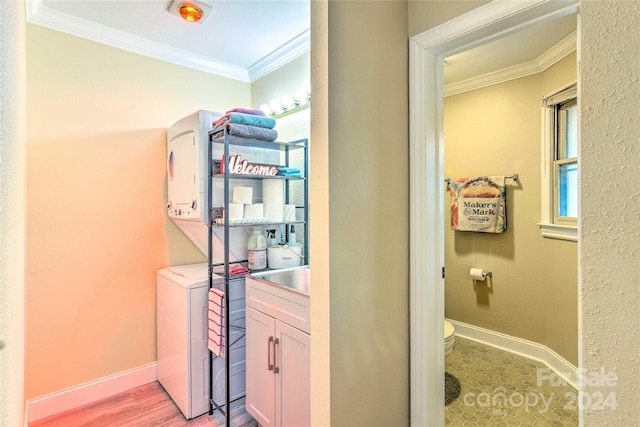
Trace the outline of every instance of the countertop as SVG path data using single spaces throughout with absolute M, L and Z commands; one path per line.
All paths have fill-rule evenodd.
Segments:
M 301 268 L 289 269 L 281 271 L 272 271 L 253 276 L 253 278 L 262 281 L 271 283 L 306 295 L 310 295 L 310 269 L 306 267 Z

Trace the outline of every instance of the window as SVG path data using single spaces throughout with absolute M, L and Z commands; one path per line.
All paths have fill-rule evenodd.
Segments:
M 577 241 L 577 222 L 579 214 L 578 157 L 578 114 L 576 85 L 572 84 L 568 87 L 543 99 L 544 136 L 543 141 L 542 190 L 542 209 L 540 226 L 543 236 L 553 238 Z
M 554 223 L 567 223 L 571 225 L 576 225 L 578 214 L 578 199 L 577 136 L 578 132 L 577 117 L 577 99 L 573 98 L 563 103 L 555 105 L 554 111 L 555 121 L 555 127 L 554 190 Z

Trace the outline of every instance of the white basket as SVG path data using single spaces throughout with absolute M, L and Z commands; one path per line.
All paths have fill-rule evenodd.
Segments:
M 302 246 L 296 246 L 292 247 L 286 246 L 273 246 L 267 248 L 267 258 L 268 268 L 276 269 L 294 267 L 302 265 Z

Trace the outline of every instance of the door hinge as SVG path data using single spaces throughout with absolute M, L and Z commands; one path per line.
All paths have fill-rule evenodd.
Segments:
M 442 277 L 444 280 L 445 276 L 445 267 L 442 267 Z

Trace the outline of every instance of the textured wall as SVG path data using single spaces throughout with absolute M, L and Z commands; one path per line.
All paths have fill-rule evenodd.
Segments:
M 585 401 L 594 403 L 583 408 L 584 426 L 631 426 L 640 423 L 640 288 L 638 284 L 640 252 L 640 183 L 638 179 L 640 159 L 640 1 L 582 1 L 581 12 L 582 27 L 581 86 L 581 212 L 580 251 L 582 314 L 582 367 L 590 373 L 598 373 L 600 369 L 617 374 L 616 385 L 604 386 L 589 383 L 584 387 Z M 604 410 L 597 407 L 599 392 L 607 397 L 614 393 L 616 409 L 605 403 Z
M 24 261 L 25 199 L 24 195 L 25 173 L 25 154 L 24 145 L 25 133 L 24 108 L 25 104 L 24 11 L 24 2 L 2 1 L 0 5 L 0 178 L 0 426 L 22 426 L 23 409 L 24 325 Z

